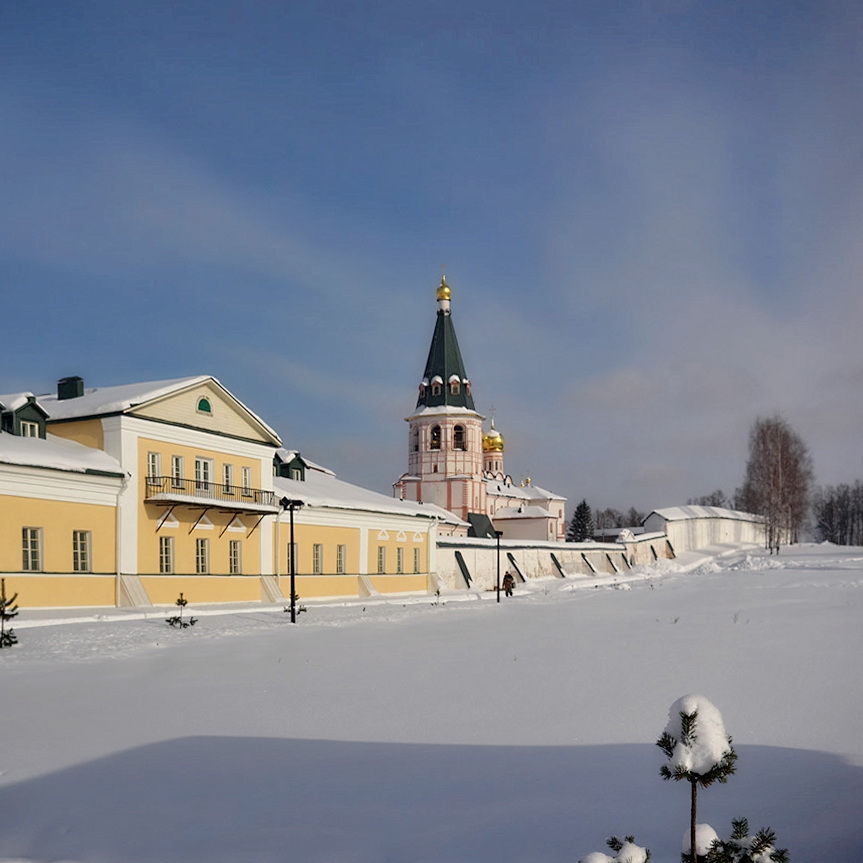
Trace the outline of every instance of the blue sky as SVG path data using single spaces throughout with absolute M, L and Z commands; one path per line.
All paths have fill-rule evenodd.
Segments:
M 98 2 L 11 2 L 0 8 L 0 255 L 4 360 L 0 391 L 49 391 L 58 377 L 79 373 L 92 386 L 211 373 L 279 430 L 285 442 L 351 480 L 385 492 L 407 467 L 407 425 L 431 337 L 442 265 L 453 289 L 453 315 L 477 403 L 507 437 L 507 470 L 596 507 L 660 507 L 741 483 L 749 427 L 756 416 L 781 412 L 808 443 L 820 483 L 861 478 L 863 277 L 863 6 L 848 2 L 469 2 Z

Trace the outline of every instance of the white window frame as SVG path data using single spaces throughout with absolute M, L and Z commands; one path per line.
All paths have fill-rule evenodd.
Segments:
M 184 478 L 184 457 L 179 455 L 172 455 L 171 460 L 171 468 L 172 484 L 174 488 L 183 488 Z
M 72 534 L 73 568 L 73 572 L 78 573 L 88 573 L 92 572 L 92 557 L 91 553 L 92 543 L 92 535 L 90 530 L 73 530 Z
M 234 484 L 233 480 L 234 476 L 234 465 L 226 462 L 223 466 L 223 478 L 224 490 L 226 494 L 232 494 L 234 490 Z
M 403 574 L 404 570 L 404 548 L 399 546 L 396 550 L 396 570 L 397 574 Z
M 244 466 L 241 469 L 242 494 L 245 496 L 251 496 L 252 492 L 252 471 L 250 467 Z
M 39 438 L 39 423 L 33 421 L 21 420 L 19 423 L 19 433 L 21 437 L 35 438 Z
M 323 544 L 319 543 L 315 543 L 313 546 L 313 574 L 323 574 L 323 557 L 324 555 Z
M 196 538 L 195 543 L 195 560 L 196 574 L 203 575 L 210 573 L 210 551 L 208 538 Z
M 234 575 L 242 574 L 242 541 L 238 540 L 229 540 L 229 574 Z
M 386 574 L 386 546 L 379 545 L 377 548 L 377 574 Z
M 421 572 L 421 552 L 420 548 L 416 547 L 413 550 L 413 570 L 415 574 Z
M 155 478 L 161 476 L 161 454 L 158 452 L 149 451 L 147 455 L 147 478 Z
M 38 572 L 43 570 L 42 549 L 43 545 L 42 540 L 42 527 L 22 527 L 22 571 L 29 572 Z
M 195 486 L 197 491 L 211 491 L 213 482 L 213 460 L 209 458 L 200 456 L 195 456 Z
M 344 574 L 346 570 L 346 555 L 347 547 L 343 544 L 338 544 L 336 551 L 336 574 Z
M 170 536 L 161 536 L 159 539 L 159 570 L 160 574 L 173 574 L 175 569 L 174 562 L 174 537 Z

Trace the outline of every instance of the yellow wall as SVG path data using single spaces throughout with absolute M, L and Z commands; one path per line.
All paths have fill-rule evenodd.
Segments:
M 153 605 L 174 605 L 181 591 L 190 605 L 184 615 L 190 612 L 194 613 L 193 605 L 207 603 L 261 601 L 261 590 L 260 577 L 256 576 L 243 577 L 239 576 L 226 577 L 204 576 L 145 576 L 140 579 Z
M 300 524 L 294 523 L 294 537 L 297 549 L 296 573 L 313 574 L 313 545 L 318 544 L 323 545 L 323 560 L 322 575 L 336 575 L 337 545 L 346 545 L 345 566 L 344 574 L 357 574 L 359 565 L 359 550 L 360 532 L 359 528 Z M 273 543 L 276 543 L 276 535 L 280 530 L 279 543 L 280 559 L 279 570 L 282 575 L 289 573 L 288 560 L 288 550 L 290 543 L 290 526 L 288 522 L 283 521 L 279 530 L 273 525 Z
M 412 592 L 426 591 L 428 588 L 428 578 L 426 574 L 421 575 L 391 576 L 370 575 L 369 579 L 376 590 L 380 593 L 389 593 Z
M 229 574 L 229 544 L 231 540 L 242 540 L 242 574 L 260 574 L 260 527 L 248 536 L 259 520 L 260 514 L 227 511 L 225 507 L 215 506 L 205 514 L 214 527 L 191 530 L 201 513 L 200 506 L 176 505 L 171 515 L 180 523 L 175 527 L 164 526 L 157 531 L 157 525 L 170 507 L 145 503 L 148 452 L 158 452 L 161 457 L 161 476 L 171 476 L 171 456 L 184 457 L 184 478 L 195 480 L 195 457 L 211 458 L 214 462 L 212 482 L 221 483 L 224 463 L 234 465 L 234 484 L 240 489 L 243 466 L 252 469 L 251 487 L 260 488 L 261 468 L 259 460 L 164 442 L 147 438 L 139 438 L 138 469 L 140 503 L 138 513 L 138 572 L 144 574 L 159 574 L 159 536 L 174 536 L 175 561 L 174 570 L 177 574 L 192 574 L 196 572 L 196 538 L 209 538 L 210 554 L 210 572 L 217 575 Z M 237 515 L 247 531 L 224 530 Z M 272 514 L 264 517 L 273 520 Z
M 377 575 L 378 569 L 378 549 L 381 545 L 386 549 L 385 560 L 385 574 L 397 574 L 397 548 L 404 548 L 403 569 L 404 574 L 413 574 L 413 549 L 418 547 L 420 551 L 420 572 L 427 571 L 428 551 L 428 534 L 423 533 L 421 542 L 414 541 L 412 531 L 405 531 L 405 540 L 401 541 L 397 539 L 398 531 L 388 530 L 388 539 L 378 539 L 378 531 L 371 530 L 369 534 L 368 543 L 368 573 Z
M 295 581 L 296 591 L 301 601 L 305 599 L 342 596 L 351 597 L 358 597 L 358 580 L 356 576 L 296 576 Z M 283 595 L 290 598 L 290 577 L 281 576 L 281 588 Z
M 91 572 L 96 573 L 114 573 L 116 568 L 115 548 L 116 508 L 111 506 L 0 495 L 0 571 L 22 572 L 22 527 L 41 528 L 42 571 L 48 573 L 73 573 L 72 534 L 74 530 L 91 531 Z
M 17 605 L 21 608 L 91 606 L 114 606 L 115 602 L 116 579 L 112 576 L 97 576 L 80 574 L 71 576 L 29 575 L 21 575 L 5 576 L 7 598 L 18 592 Z
M 48 428 L 49 434 L 75 441 L 86 446 L 97 449 L 104 449 L 104 435 L 101 420 L 97 419 L 92 419 L 74 422 L 62 423 L 49 423 Z

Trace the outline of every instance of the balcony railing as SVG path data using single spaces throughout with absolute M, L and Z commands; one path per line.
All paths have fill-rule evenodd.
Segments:
M 194 480 L 163 476 L 147 476 L 145 482 L 145 501 L 184 502 L 190 501 L 213 504 L 222 504 L 235 508 L 250 506 L 257 508 L 264 507 L 278 509 L 274 492 L 240 485 L 228 485 L 211 481 Z

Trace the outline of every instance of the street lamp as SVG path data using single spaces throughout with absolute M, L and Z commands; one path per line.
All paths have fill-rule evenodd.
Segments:
M 294 522 L 294 511 L 303 507 L 303 501 L 299 500 L 292 500 L 285 497 L 278 501 L 283 510 L 288 510 L 290 519 L 290 550 L 289 554 L 290 580 L 290 598 L 291 622 L 296 623 L 295 561 Z
M 496 538 L 496 547 L 497 569 L 496 580 L 497 602 L 500 603 L 500 539 L 504 531 L 496 530 L 495 529 L 494 534 Z

